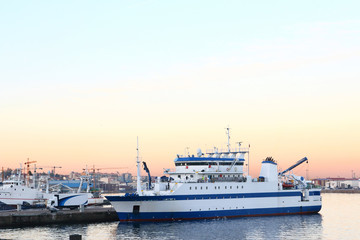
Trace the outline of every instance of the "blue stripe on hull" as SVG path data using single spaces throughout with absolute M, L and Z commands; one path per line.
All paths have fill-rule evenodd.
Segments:
M 280 191 L 278 192 L 271 192 L 249 193 L 239 193 L 217 194 L 207 194 L 185 195 L 175 195 L 153 196 L 139 196 L 135 195 L 125 196 L 105 196 L 108 200 L 113 202 L 120 201 L 151 201 L 174 200 L 198 200 L 209 199 L 222 198 L 226 199 L 235 198 L 255 198 L 278 197 L 292 197 L 297 196 L 301 197 L 301 191 Z M 315 195 L 320 195 L 320 191 L 309 191 L 310 196 Z
M 316 206 L 298 207 L 270 208 L 256 209 L 250 209 L 209 211 L 178 212 L 141 212 L 137 214 L 117 212 L 120 222 L 145 222 L 168 221 L 189 220 L 204 219 L 225 218 L 223 217 L 230 218 L 242 217 L 263 216 L 280 215 L 303 214 L 307 214 L 316 213 L 320 211 L 321 205 Z

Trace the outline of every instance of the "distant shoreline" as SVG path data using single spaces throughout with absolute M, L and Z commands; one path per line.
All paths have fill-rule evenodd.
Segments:
M 320 191 L 323 193 L 360 193 L 360 189 L 324 189 Z

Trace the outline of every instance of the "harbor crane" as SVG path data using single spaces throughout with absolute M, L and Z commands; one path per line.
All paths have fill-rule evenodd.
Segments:
M 55 169 L 58 168 L 63 168 L 60 166 L 43 166 L 40 168 L 51 168 L 52 169 L 53 177 L 55 177 Z
M 24 164 L 26 165 L 26 171 L 25 175 L 26 173 L 26 177 L 27 183 L 26 181 L 27 186 L 29 186 L 30 178 L 30 164 L 38 162 L 36 161 L 30 161 L 28 157 L 27 160 Z
M 96 168 L 97 172 L 99 173 L 100 170 L 109 169 L 125 169 L 128 167 L 112 167 L 108 168 Z
M 96 186 L 96 176 L 95 178 L 96 171 L 97 169 L 98 174 L 100 170 L 109 169 L 126 169 L 129 167 L 116 167 L 100 168 L 95 168 L 95 165 L 93 165 L 93 167 L 88 170 L 92 171 L 93 181 L 93 186 L 95 190 Z M 82 169 L 87 172 L 88 171 L 87 167 L 86 169 Z

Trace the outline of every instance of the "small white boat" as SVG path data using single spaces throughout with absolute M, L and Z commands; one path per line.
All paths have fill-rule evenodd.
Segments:
M 19 180 L 8 180 L 4 181 L 2 186 L 0 189 L 0 202 L 11 206 L 22 205 L 33 205 L 37 203 L 39 203 L 43 201 L 44 195 L 42 192 L 37 189 L 32 188 L 25 185 L 23 181 Z

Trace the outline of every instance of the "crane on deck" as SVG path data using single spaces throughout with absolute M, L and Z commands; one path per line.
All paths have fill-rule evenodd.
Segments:
M 285 174 L 287 172 L 288 172 L 298 166 L 306 161 L 308 161 L 307 157 L 305 157 L 301 159 L 287 169 L 283 171 L 280 173 L 278 174 L 281 176 Z

